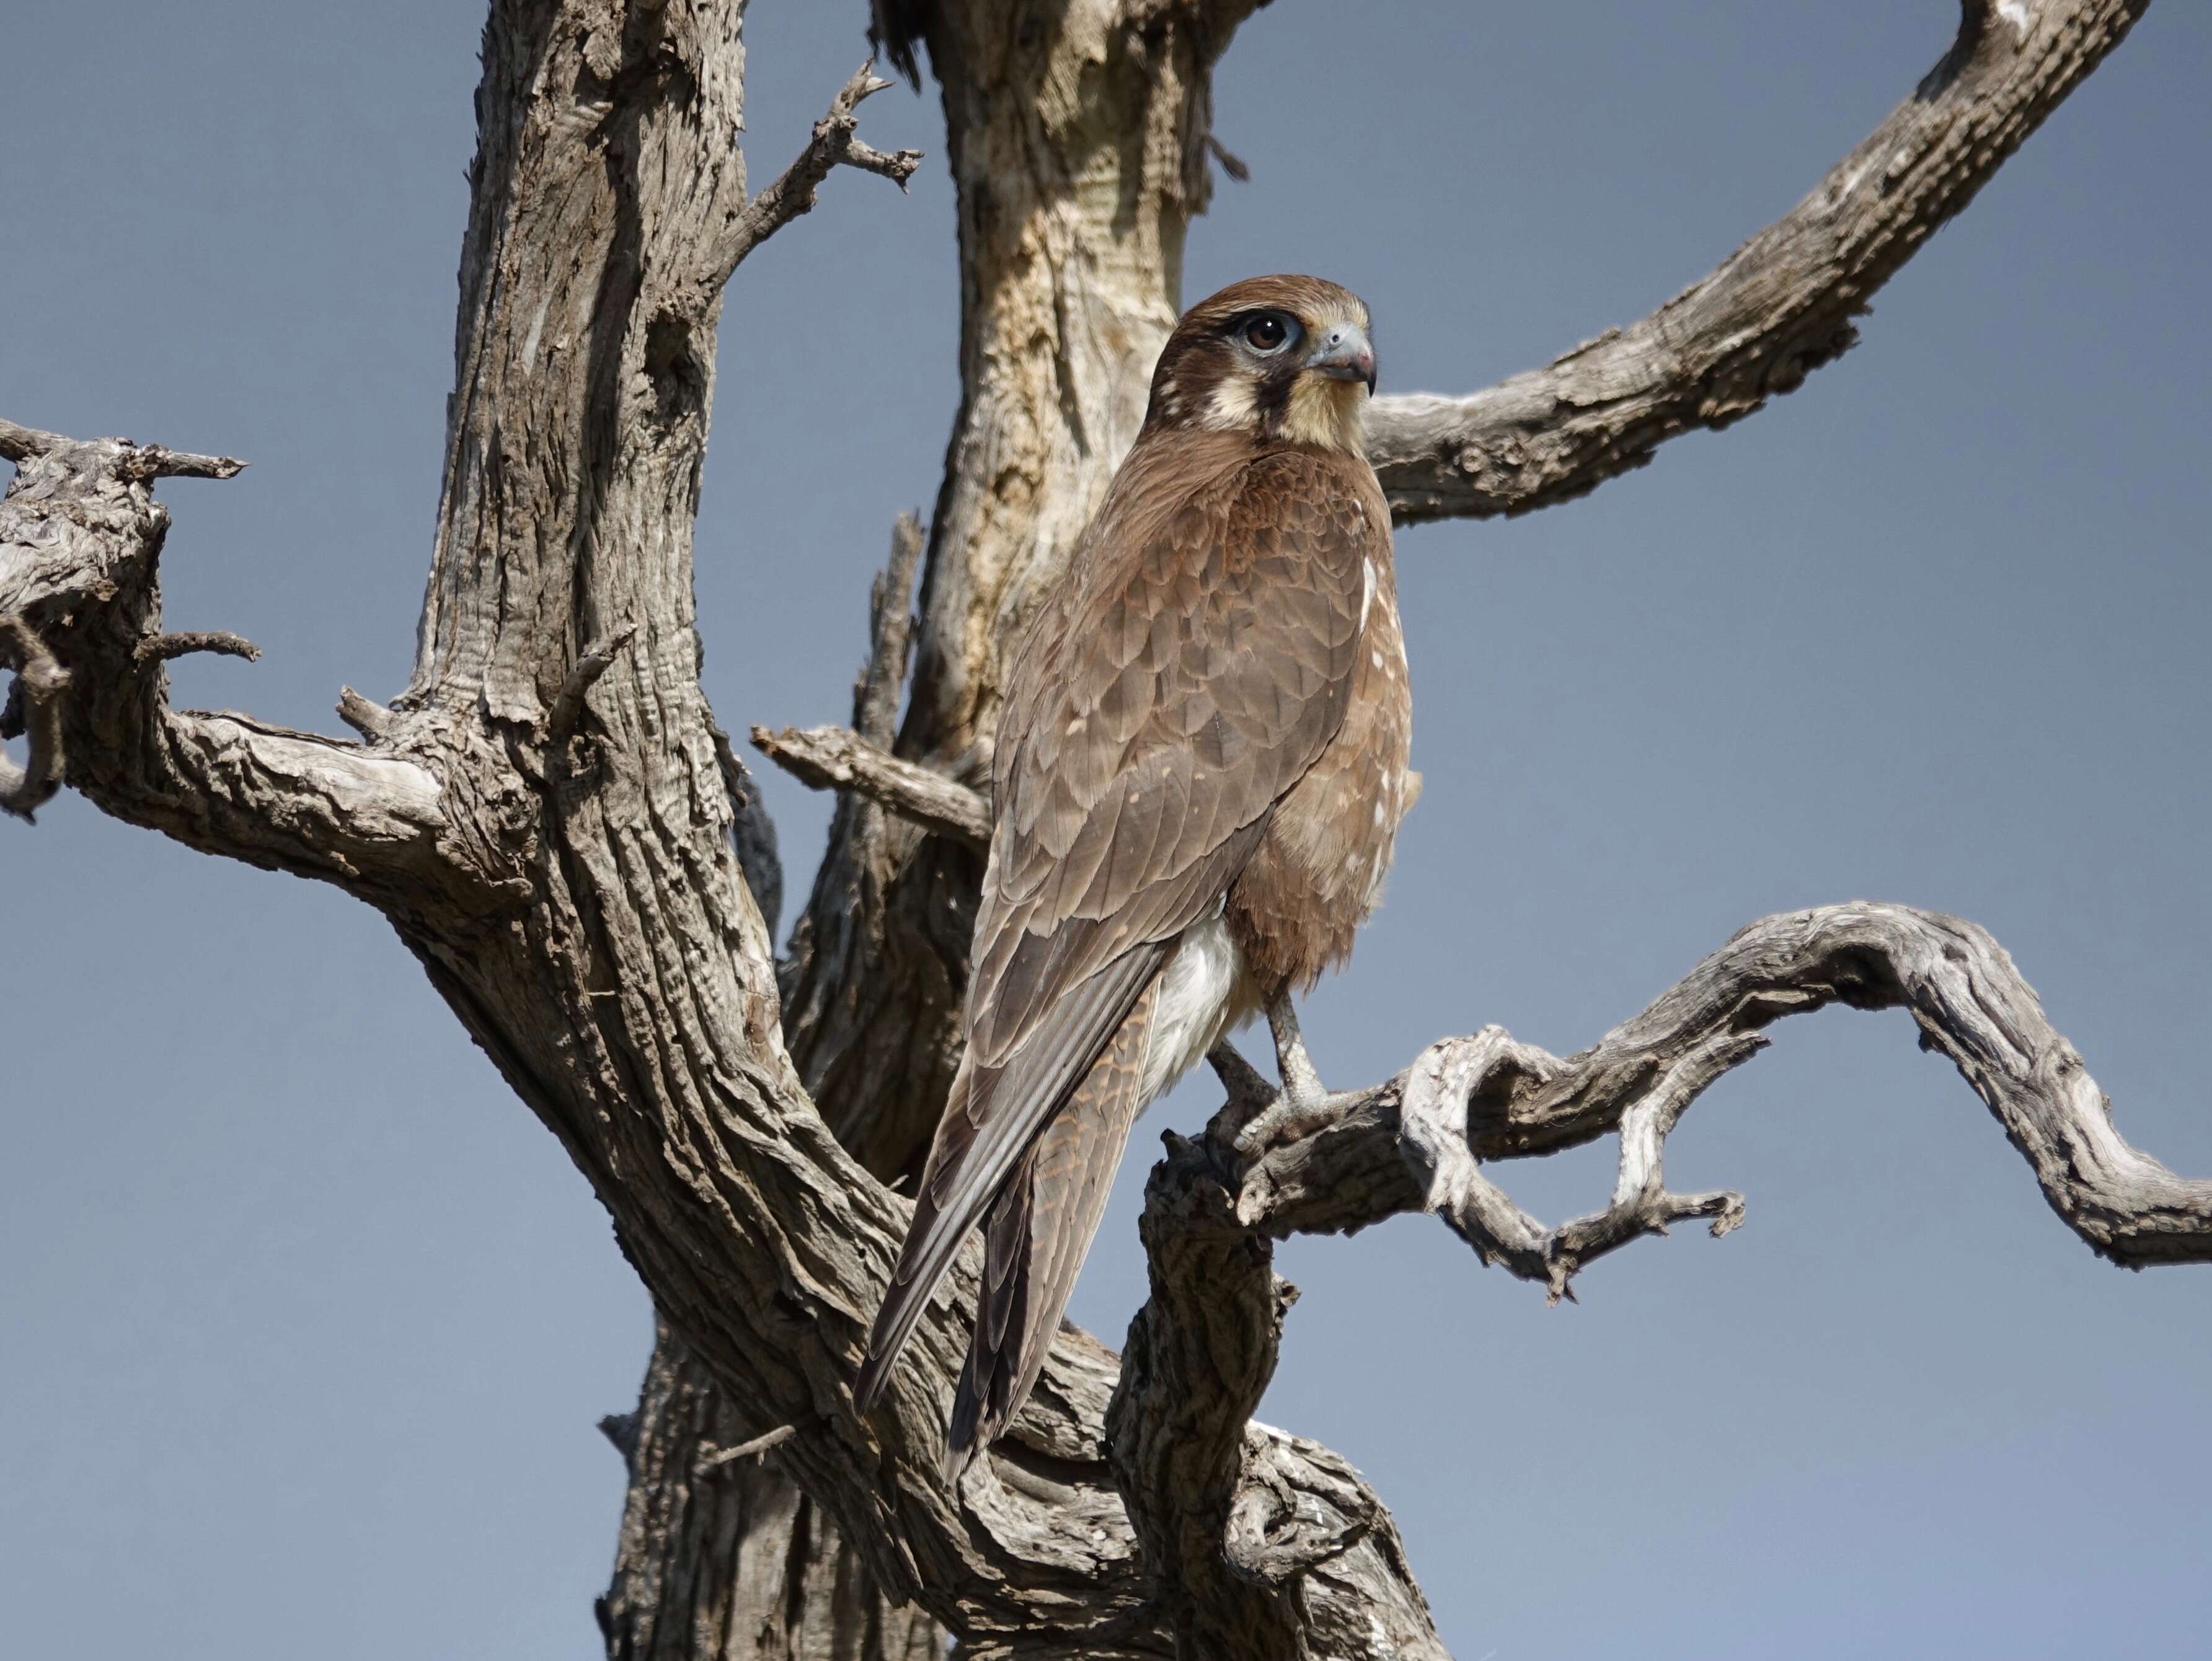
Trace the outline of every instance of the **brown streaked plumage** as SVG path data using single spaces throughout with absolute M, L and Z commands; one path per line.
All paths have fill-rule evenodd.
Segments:
M 1322 1105 L 1287 1000 L 1350 952 L 1353 933 L 1375 905 L 1407 797 L 1410 710 L 1385 500 L 1361 449 L 1360 419 L 1375 379 L 1364 306 L 1342 288 L 1308 276 L 1267 276 L 1233 285 L 1186 313 L 1161 355 L 1145 427 L 1013 666 L 994 754 L 994 832 L 973 950 L 964 1054 L 854 1393 L 865 1411 L 969 1232 L 983 1226 L 986 1269 L 974 1336 L 951 1415 L 946 1461 L 954 1476 L 1006 1427 L 1032 1387 L 1090 1243 L 1134 1118 L 1231 1026 L 1264 1008 L 1275 1028 L 1288 1115 Z

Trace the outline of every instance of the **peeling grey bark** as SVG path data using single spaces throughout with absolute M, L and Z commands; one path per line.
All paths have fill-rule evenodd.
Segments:
M 1273 1239 L 1432 1208 L 1490 1257 L 1557 1292 L 1587 1259 L 1678 1215 L 1732 1216 L 1731 1196 L 1668 1196 L 1658 1155 L 1674 1117 L 1778 1015 L 1826 1001 L 1904 1003 L 1999 1116 L 2068 1225 L 2119 1262 L 2202 1259 L 2212 1227 L 2207 1194 L 2120 1142 L 2093 1086 L 1996 946 L 1968 925 L 1889 907 L 1848 907 L 1759 924 L 1593 1051 L 1558 1061 L 1491 1032 L 1442 1045 L 1346 1118 L 1248 1165 L 1225 1150 L 1255 1103 L 1245 1074 L 1222 1118 L 1154 1173 L 1144 1228 L 1153 1282 L 1125 1361 L 1071 1330 L 1014 1430 L 956 1494 L 940 1477 L 941 1429 L 976 1267 L 965 1258 L 878 1410 L 855 1420 L 848 1381 L 908 1209 L 882 1181 L 913 1168 L 948 1076 L 979 858 L 969 842 L 918 828 L 897 791 L 848 791 L 781 979 L 770 943 L 771 855 L 743 774 L 698 686 L 690 545 L 725 280 L 748 247 L 802 210 L 837 165 L 902 176 L 856 136 L 857 76 L 777 186 L 750 197 L 738 141 L 744 65 L 738 0 L 495 0 L 487 27 L 443 499 L 413 681 L 389 706 L 343 697 L 358 743 L 167 708 L 163 661 L 175 642 L 160 615 L 161 476 L 235 472 L 228 461 L 0 425 L 16 476 L 0 509 L 0 608 L 32 761 L 4 781 L 13 802 L 59 775 L 107 811 L 204 850 L 335 883 L 385 913 L 478 1042 L 594 1185 L 669 1331 L 624 1439 L 634 1472 L 621 1566 L 604 1609 L 614 1653 L 887 1657 L 928 1652 L 940 1622 L 975 1656 L 1441 1656 L 1387 1510 L 1336 1455 L 1250 1420 L 1273 1367 L 1286 1296 L 1269 1262 Z M 963 396 L 926 553 L 905 730 L 890 728 L 908 654 L 909 534 L 880 589 L 844 767 L 863 783 L 880 750 L 952 788 L 937 828 L 972 833 L 1006 649 L 1070 547 L 1141 415 L 1143 376 L 1178 306 L 1182 236 L 1205 200 L 1211 71 L 1249 0 L 1068 0 L 1044 20 L 983 0 L 880 0 L 878 27 L 896 55 L 924 43 L 943 91 L 960 207 Z M 2141 4 L 2045 0 L 1995 21 L 1978 4 L 1945 63 L 1820 192 L 1655 318 L 1486 395 L 1378 409 L 1377 450 L 1404 516 L 1518 510 L 1588 489 L 1676 431 L 1734 420 L 1840 347 L 1867 296 L 2118 40 Z M 1557 1231 L 1528 1220 L 1477 1166 L 1618 1132 L 1622 1178 L 1605 1209 Z M 758 1458 L 701 1464 L 777 1433 Z

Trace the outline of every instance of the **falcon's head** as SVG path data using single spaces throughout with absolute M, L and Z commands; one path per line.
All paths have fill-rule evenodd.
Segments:
M 1152 380 L 1146 430 L 1192 429 L 1246 432 L 1260 441 L 1291 440 L 1364 454 L 1362 417 L 1376 379 L 1367 308 L 1357 296 L 1337 284 L 1308 276 L 1279 275 L 1247 279 L 1223 289 L 1185 312 L 1164 349 Z

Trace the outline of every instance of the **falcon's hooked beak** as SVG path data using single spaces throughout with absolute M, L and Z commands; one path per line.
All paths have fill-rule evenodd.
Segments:
M 1321 332 L 1316 349 L 1302 367 L 1334 379 L 1364 383 L 1371 397 L 1377 383 L 1374 350 L 1365 331 L 1355 324 L 1339 321 Z

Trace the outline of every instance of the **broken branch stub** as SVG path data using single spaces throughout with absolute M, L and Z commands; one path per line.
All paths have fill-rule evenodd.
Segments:
M 47 650 L 37 633 L 19 615 L 0 615 L 0 666 L 13 670 L 16 678 L 9 702 L 8 738 L 21 735 L 27 741 L 27 759 L 21 767 L 0 753 L 0 810 L 32 821 L 37 809 L 60 790 L 65 763 L 61 700 L 71 677 Z
M 978 848 L 988 846 L 990 836 L 989 807 L 979 792 L 923 767 L 890 755 L 847 728 L 833 726 L 773 730 L 756 725 L 750 734 L 755 747 L 811 788 L 850 791 L 927 829 Z

